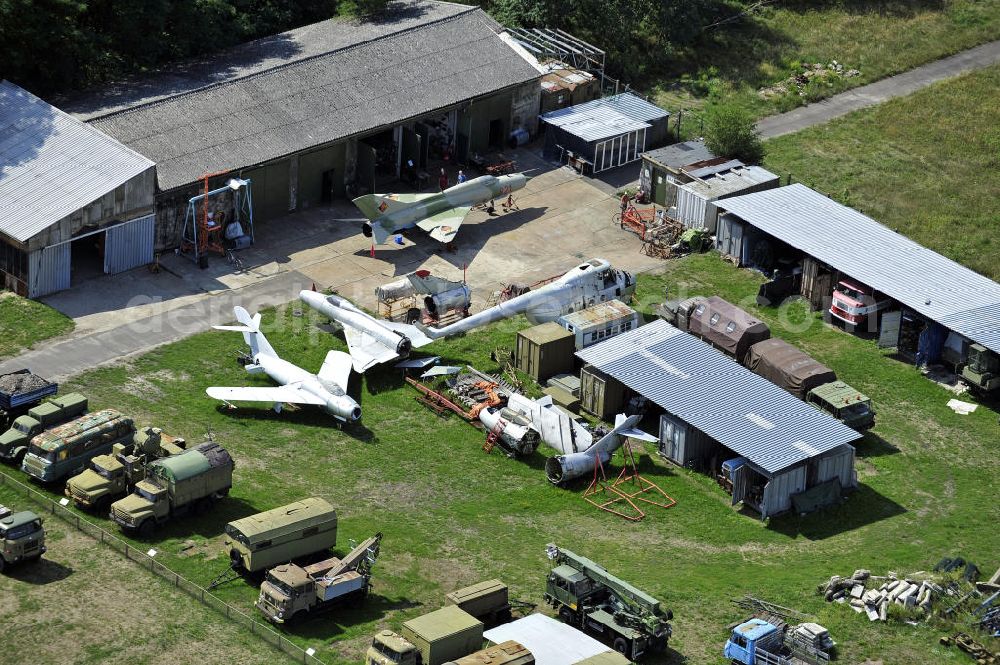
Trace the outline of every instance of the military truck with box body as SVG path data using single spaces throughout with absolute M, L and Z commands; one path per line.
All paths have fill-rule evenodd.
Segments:
M 228 523 L 225 527 L 224 548 L 233 569 L 246 573 L 263 571 L 282 563 L 327 550 L 336 545 L 337 525 L 337 513 L 333 506 L 322 498 L 312 497 Z
M 27 561 L 36 561 L 46 552 L 45 541 L 45 533 L 42 525 L 44 520 L 34 513 L 29 511 L 14 512 L 4 506 L 0 505 L 0 574 L 8 566 Z
M 159 428 L 145 427 L 134 435 L 134 443 L 130 445 L 119 443 L 114 445 L 111 454 L 94 457 L 86 469 L 67 481 L 65 493 L 80 509 L 106 510 L 112 502 L 132 492 L 136 483 L 144 478 L 146 464 L 150 461 L 183 452 L 186 442 L 181 438 L 164 435 Z
M 88 402 L 86 397 L 78 393 L 70 393 L 33 406 L 26 413 L 15 418 L 9 429 L 0 436 L 0 457 L 19 466 L 27 452 L 31 439 L 45 430 L 79 416 L 87 410 Z
M 234 463 L 228 452 L 216 442 L 210 441 L 175 455 L 154 461 L 146 465 L 146 478 L 136 483 L 134 492 L 111 505 L 110 518 L 124 530 L 137 532 L 144 537 L 148 537 L 157 525 L 193 510 L 199 513 L 207 512 L 213 505 L 215 501 L 228 495 L 231 487 Z
M 110 453 L 115 443 L 131 443 L 136 430 L 132 419 L 112 409 L 106 409 L 73 420 L 41 433 L 32 439 L 21 466 L 22 470 L 39 481 L 47 483 L 55 482 L 84 469 L 89 461 L 99 455 Z
M 443 665 L 481 649 L 483 641 L 483 624 L 456 606 L 450 605 L 408 621 L 403 624 L 400 635 L 388 630 L 377 633 L 366 654 L 366 665 Z
M 524 646 L 512 639 L 486 648 L 468 655 L 446 663 L 446 665 L 534 665 L 535 659 L 532 653 Z
M 33 374 L 27 368 L 0 375 L 0 429 L 5 430 L 9 427 L 15 418 L 26 413 L 30 409 L 39 404 L 44 397 L 55 395 L 58 390 L 58 384 Z
M 672 612 L 663 610 L 659 600 L 614 576 L 593 561 L 549 543 L 546 552 L 556 565 L 548 576 L 544 598 L 558 613 L 560 620 L 584 632 L 603 640 L 628 659 L 635 660 L 647 652 L 659 652 L 665 649 L 672 630 L 669 622 L 672 618 Z
M 295 620 L 303 614 L 315 614 L 346 602 L 361 602 L 367 595 L 370 585 L 371 571 L 379 554 L 382 535 L 378 533 L 357 546 L 343 559 L 332 557 L 323 561 L 302 567 L 292 563 L 280 565 L 269 570 L 261 586 L 257 606 L 267 619 L 277 624 L 287 623 Z
M 508 586 L 498 579 L 493 579 L 456 590 L 446 595 L 446 604 L 455 605 L 488 626 L 505 623 L 511 620 L 511 606 L 508 595 Z

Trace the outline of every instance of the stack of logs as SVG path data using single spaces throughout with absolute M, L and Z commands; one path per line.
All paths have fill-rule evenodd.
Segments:
M 889 604 L 896 604 L 906 607 L 917 607 L 928 614 L 936 599 L 946 591 L 941 586 L 932 581 L 906 578 L 897 580 L 894 573 L 890 573 L 888 577 L 873 577 L 868 570 L 860 569 L 848 578 L 833 576 L 826 584 L 819 586 L 819 592 L 825 595 L 826 601 L 846 603 L 858 613 L 866 613 L 870 621 L 886 621 Z M 874 587 L 878 580 L 884 580 L 880 586 Z

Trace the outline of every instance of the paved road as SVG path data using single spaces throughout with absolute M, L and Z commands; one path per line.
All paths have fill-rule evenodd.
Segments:
M 914 69 L 834 96 L 826 100 L 795 109 L 786 113 L 767 117 L 759 121 L 757 127 L 764 139 L 772 138 L 824 123 L 853 111 L 875 105 L 896 97 L 907 95 L 935 82 L 970 71 L 983 68 L 1000 62 L 1000 41 L 994 41 L 921 66 Z

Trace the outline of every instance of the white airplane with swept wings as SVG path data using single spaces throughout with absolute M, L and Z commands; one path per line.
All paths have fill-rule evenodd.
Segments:
M 332 320 L 342 325 L 355 372 L 361 373 L 378 364 L 399 358 L 406 358 L 412 348 L 426 345 L 433 341 L 412 325 L 374 318 L 340 296 L 334 295 L 326 296 L 313 290 L 302 290 L 299 295 L 300 300 Z
M 318 373 L 313 374 L 279 357 L 260 330 L 261 315 L 257 313 L 252 318 L 244 307 L 236 306 L 233 311 L 240 326 L 213 326 L 220 330 L 241 332 L 251 351 L 251 362 L 244 367 L 250 374 L 263 373 L 280 385 L 272 387 L 210 387 L 205 390 L 209 396 L 228 403 L 235 401 L 272 403 L 275 411 L 280 413 L 283 404 L 305 404 L 318 406 L 341 421 L 357 421 L 361 416 L 361 409 L 357 402 L 345 392 L 352 367 L 351 357 L 342 351 L 329 351 Z

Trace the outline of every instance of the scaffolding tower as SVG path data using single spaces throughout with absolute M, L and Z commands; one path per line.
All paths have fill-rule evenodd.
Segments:
M 600 77 L 602 91 L 604 84 L 605 55 L 604 51 L 560 29 L 542 28 L 507 28 L 507 32 L 524 48 L 542 62 L 551 59 L 557 60 L 580 70 L 589 72 Z

